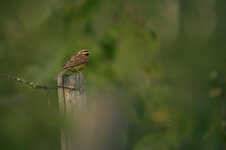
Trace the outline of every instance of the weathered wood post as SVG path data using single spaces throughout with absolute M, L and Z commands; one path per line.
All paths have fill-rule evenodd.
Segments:
M 79 117 L 81 113 L 85 111 L 86 109 L 86 98 L 85 85 L 85 81 L 83 76 L 79 74 L 72 74 L 70 75 L 66 75 L 58 78 L 58 86 L 70 87 L 69 88 L 71 89 L 65 88 L 58 88 L 58 95 L 60 111 L 64 118 L 68 119 L 69 114 L 72 120 L 68 120 L 71 124 L 73 121 L 72 117 Z M 75 148 L 73 136 L 71 133 L 65 132 L 67 131 L 63 128 L 62 127 L 61 136 L 61 150 L 74 150 Z

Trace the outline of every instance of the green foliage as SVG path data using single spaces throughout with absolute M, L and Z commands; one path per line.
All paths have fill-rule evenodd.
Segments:
M 209 79 L 209 73 L 215 71 L 225 77 L 225 59 L 226 53 L 225 34 L 225 2 L 221 0 L 196 1 L 160 0 L 127 0 L 123 1 L 97 0 L 67 0 L 63 1 L 53 0 L 43 0 L 39 1 L 31 0 L 14 1 L 10 0 L 0 0 L 0 72 L 22 77 L 30 81 L 53 85 L 57 84 L 52 79 L 60 72 L 62 64 L 81 49 L 87 49 L 92 52 L 89 65 L 83 72 L 87 82 L 87 102 L 106 100 L 122 101 L 125 106 L 125 115 L 122 122 L 123 126 L 117 139 L 122 139 L 119 148 L 127 150 L 160 150 L 183 149 L 189 150 L 194 149 L 225 149 L 225 134 L 220 127 L 225 118 L 220 112 L 220 102 L 224 98 L 224 89 L 214 93 L 215 100 L 208 95 L 211 88 L 219 89 L 217 85 L 212 85 Z M 57 92 L 50 92 L 51 103 L 51 108 L 47 108 L 47 100 L 46 93 L 42 91 L 36 91 L 22 87 L 4 79 L 0 78 L 0 150 L 60 149 L 60 121 L 58 117 Z

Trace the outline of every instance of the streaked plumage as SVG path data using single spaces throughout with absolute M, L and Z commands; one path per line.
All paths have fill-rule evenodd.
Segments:
M 63 73 L 67 72 L 65 71 L 70 71 L 74 72 L 76 71 L 80 73 L 81 74 L 83 73 L 79 71 L 81 70 L 79 69 L 85 68 L 88 64 L 88 57 L 90 53 L 88 50 L 82 50 L 78 52 L 79 53 L 71 57 L 71 59 L 66 62 L 63 66 L 63 72 L 62 70 L 59 74 L 55 79 L 55 80 L 59 77 L 63 75 Z

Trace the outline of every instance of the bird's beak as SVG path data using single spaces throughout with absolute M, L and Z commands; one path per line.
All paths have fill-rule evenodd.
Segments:
M 88 54 L 91 54 L 91 52 L 88 52 Z

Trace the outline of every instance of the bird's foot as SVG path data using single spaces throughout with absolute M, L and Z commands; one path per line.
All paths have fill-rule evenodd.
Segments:
M 83 73 L 81 71 L 77 70 L 77 71 L 81 77 L 83 77 Z
M 83 73 L 79 71 L 79 75 L 82 77 L 83 77 Z

